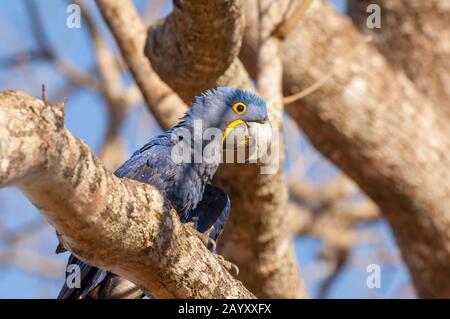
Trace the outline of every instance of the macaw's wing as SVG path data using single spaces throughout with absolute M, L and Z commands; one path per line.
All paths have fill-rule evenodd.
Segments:
M 168 137 L 159 137 L 150 141 L 132 155 L 114 174 L 119 177 L 123 178 L 123 177 L 154 185 L 162 190 L 169 185 L 174 183 L 173 177 L 176 172 L 172 169 L 176 166 L 171 157 L 171 147 L 172 145 Z
M 187 222 L 189 213 L 202 196 L 199 191 L 201 180 L 190 171 L 190 165 L 186 165 L 174 162 L 171 155 L 173 143 L 168 137 L 164 136 L 150 142 L 138 151 L 115 172 L 115 175 L 122 178 L 124 177 L 152 185 L 158 188 L 171 203 L 177 212 L 182 222 Z
M 171 146 L 170 141 L 166 138 L 161 138 L 161 140 L 155 140 L 151 141 L 142 148 L 133 154 L 131 158 L 124 163 L 114 174 L 119 177 L 132 179 L 141 182 L 152 185 L 159 189 L 160 192 L 166 194 L 167 191 L 176 188 L 176 183 L 180 178 L 180 166 L 173 162 L 171 155 Z M 173 201 L 173 197 L 168 199 L 172 201 L 172 205 L 181 213 L 176 205 Z
M 190 212 L 189 216 L 191 221 L 193 221 L 198 231 L 202 233 L 209 232 L 209 237 L 217 243 L 222 233 L 228 218 L 231 206 L 229 198 L 226 192 L 219 188 L 210 184 L 207 184 L 204 191 L 202 200 L 197 205 L 195 209 Z

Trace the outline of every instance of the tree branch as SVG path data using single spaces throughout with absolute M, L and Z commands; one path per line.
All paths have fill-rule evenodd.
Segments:
M 303 0 L 302 3 L 298 4 L 296 8 L 283 19 L 274 30 L 273 33 L 274 36 L 281 39 L 285 39 L 286 37 L 293 29 L 299 22 L 306 12 L 311 4 L 313 0 Z
M 73 137 L 64 127 L 63 105 L 49 105 L 24 93 L 13 91 L 0 92 L 0 187 L 13 185 L 18 187 L 60 233 L 65 245 L 85 262 L 114 272 L 130 280 L 155 297 L 202 298 L 252 298 L 252 294 L 245 289 L 242 284 L 225 271 L 199 240 L 190 234 L 181 223 L 176 213 L 153 186 L 126 179 L 119 179 L 106 170 L 83 142 Z
M 149 28 L 145 53 L 150 60 L 155 70 L 164 81 L 177 92 L 186 103 L 192 103 L 194 96 L 201 94 L 204 90 L 218 86 L 230 86 L 252 88 L 251 82 L 240 61 L 236 58 L 239 52 L 242 40 L 244 24 L 241 0 L 199 0 L 195 1 L 179 0 L 174 2 L 174 11 L 170 16 Z
M 180 99 L 158 76 L 152 69 L 148 60 L 144 55 L 144 48 L 146 35 L 145 28 L 135 8 L 131 2 L 126 0 L 97 0 L 97 4 L 117 43 L 121 51 L 122 55 L 135 79 L 149 108 L 149 109 L 163 129 L 167 129 L 174 125 L 182 115 L 187 106 Z

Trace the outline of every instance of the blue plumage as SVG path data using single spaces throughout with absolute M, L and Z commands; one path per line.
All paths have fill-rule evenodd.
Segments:
M 190 161 L 180 163 L 175 160 L 172 153 L 175 145 L 186 143 L 193 149 L 197 141 L 193 140 L 194 133 L 194 121 L 201 121 L 203 129 L 215 127 L 224 132 L 228 125 L 234 121 L 239 120 L 245 122 L 260 122 L 267 121 L 267 112 L 264 100 L 252 93 L 233 88 L 218 88 L 206 92 L 201 96 L 197 97 L 194 103 L 177 125 L 160 135 L 150 140 L 140 149 L 133 154 L 115 173 L 118 177 L 131 179 L 153 185 L 169 200 L 183 222 L 193 221 L 198 231 L 203 233 L 207 232 L 212 239 L 217 240 L 220 236 L 229 214 L 230 206 L 229 198 L 225 192 L 209 183 L 214 175 L 219 165 L 219 161 L 207 162 L 194 162 L 193 153 Z M 68 263 L 78 263 L 82 268 L 82 287 L 78 289 L 70 289 L 65 284 L 58 298 L 114 297 L 111 293 L 104 290 L 117 284 L 117 276 L 97 268 L 88 266 L 72 255 Z M 232 106 L 239 102 L 245 104 L 246 111 L 240 114 Z M 221 140 L 206 141 L 213 144 L 219 149 L 223 146 Z M 186 132 L 191 133 L 192 141 L 183 140 Z M 133 291 L 130 296 L 139 297 L 140 291 Z M 202 151 L 205 146 L 206 142 L 202 141 L 200 147 Z

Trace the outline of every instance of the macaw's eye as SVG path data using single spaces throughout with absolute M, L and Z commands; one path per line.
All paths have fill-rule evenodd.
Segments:
M 236 102 L 232 107 L 233 111 L 237 114 L 240 115 L 246 112 L 246 105 L 242 102 Z

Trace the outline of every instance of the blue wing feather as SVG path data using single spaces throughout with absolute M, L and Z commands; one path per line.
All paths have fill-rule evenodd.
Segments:
M 210 233 L 209 237 L 217 243 L 221 235 L 229 215 L 230 209 L 230 201 L 226 192 L 219 188 L 210 184 L 208 184 L 205 188 L 202 199 L 190 214 L 190 220 L 196 220 L 197 230 L 202 233 L 209 231 Z

